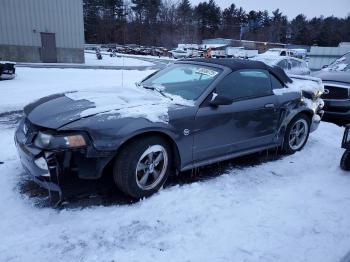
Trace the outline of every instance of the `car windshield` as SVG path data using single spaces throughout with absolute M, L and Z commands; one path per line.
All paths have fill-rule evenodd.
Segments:
M 350 72 L 350 53 L 348 53 L 335 61 L 326 68 L 326 70 L 331 71 L 344 71 Z
M 220 69 L 198 65 L 186 64 L 174 64 L 160 71 L 154 75 L 145 80 L 141 84 L 144 86 L 156 88 L 162 91 L 162 92 L 180 96 L 185 99 L 190 100 L 196 100 L 204 91 L 214 80 L 218 76 L 221 71 Z

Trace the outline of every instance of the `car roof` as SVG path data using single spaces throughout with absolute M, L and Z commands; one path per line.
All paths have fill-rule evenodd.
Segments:
M 228 67 L 234 71 L 242 69 L 255 69 L 268 70 L 267 66 L 263 62 L 257 61 L 245 60 L 241 59 L 225 58 L 215 59 L 217 58 L 194 58 L 192 59 L 184 59 L 181 61 L 186 61 L 199 62 L 213 64 L 219 65 L 223 66 Z
M 283 82 L 286 83 L 291 83 L 292 81 L 287 75 L 284 71 L 284 70 L 277 66 L 271 67 L 262 62 L 258 61 L 246 60 L 241 59 L 223 58 L 218 59 L 210 58 L 194 58 L 190 59 L 184 59 L 180 61 L 189 62 L 197 62 L 215 65 L 219 65 L 227 67 L 234 71 L 245 69 L 252 69 L 267 70 Z

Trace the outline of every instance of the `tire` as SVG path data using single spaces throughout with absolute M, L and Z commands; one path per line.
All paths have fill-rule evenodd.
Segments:
M 141 198 L 150 196 L 160 189 L 168 178 L 171 168 L 172 157 L 170 147 L 166 140 L 160 137 L 154 136 L 144 137 L 135 139 L 123 147 L 121 151 L 116 158 L 113 171 L 114 180 L 118 188 L 126 194 L 134 198 Z
M 310 119 L 304 114 L 300 114 L 293 118 L 292 120 L 288 125 L 286 129 L 286 130 L 282 147 L 282 153 L 289 154 L 293 154 L 296 152 L 301 150 L 305 145 L 308 139 L 310 130 Z M 298 125 L 304 127 L 304 133 L 302 133 L 302 129 L 299 130 Z M 296 130 L 298 130 L 299 131 L 297 133 Z M 296 136 L 296 138 L 292 139 Z
M 345 150 L 344 154 L 342 156 L 340 164 L 341 169 L 345 171 L 350 171 L 350 150 Z

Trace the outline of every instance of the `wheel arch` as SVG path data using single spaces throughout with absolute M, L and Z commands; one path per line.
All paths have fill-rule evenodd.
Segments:
M 312 120 L 314 113 L 311 109 L 305 107 L 291 114 L 289 114 L 289 116 L 285 118 L 279 129 L 278 135 L 279 133 L 279 135 L 282 139 L 280 143 L 283 144 L 284 140 L 284 136 L 287 128 L 290 123 L 297 117 L 303 114 L 307 116 L 309 118 L 310 124 L 309 122 L 310 126 L 312 124 Z
M 120 152 L 130 143 L 136 139 L 139 139 L 143 137 L 149 137 L 153 136 L 162 137 L 168 143 L 171 148 L 171 152 L 173 157 L 172 165 L 175 170 L 180 170 L 181 166 L 181 157 L 179 151 L 178 146 L 174 139 L 168 134 L 164 132 L 157 130 L 147 130 L 149 131 L 144 131 L 140 133 L 135 134 L 129 137 L 122 141 L 116 150 L 114 155 L 106 166 L 104 172 L 102 173 L 105 173 L 105 171 L 110 169 L 113 165 Z

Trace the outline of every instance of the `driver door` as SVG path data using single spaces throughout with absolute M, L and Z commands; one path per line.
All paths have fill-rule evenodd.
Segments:
M 263 70 L 240 70 L 232 73 L 222 80 L 216 88 L 215 94 L 232 99 L 232 103 L 228 105 L 221 105 L 217 107 L 210 105 L 211 96 L 202 104 L 197 113 L 195 119 L 194 148 L 194 161 L 205 161 L 238 152 L 266 146 L 272 144 L 277 129 L 279 113 L 278 98 L 272 93 L 270 78 L 268 72 Z

